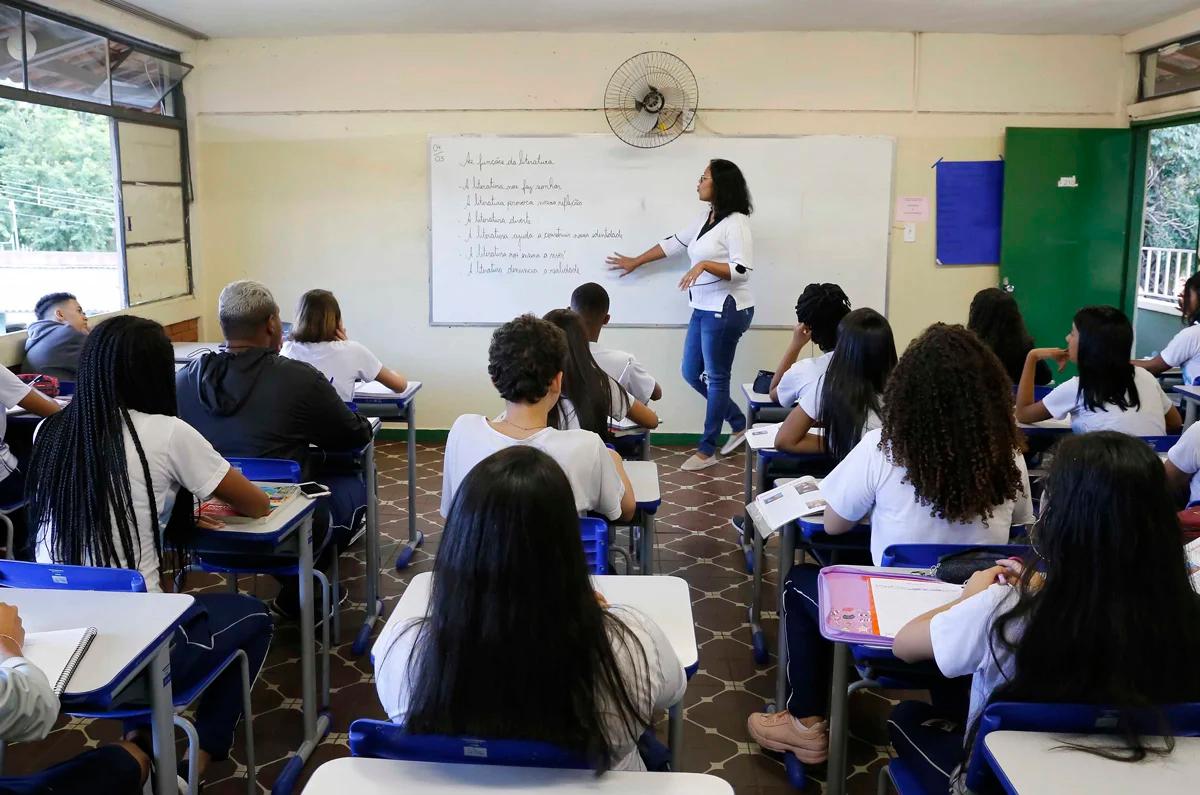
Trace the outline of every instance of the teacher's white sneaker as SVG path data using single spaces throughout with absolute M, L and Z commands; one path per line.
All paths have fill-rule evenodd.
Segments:
M 744 443 L 746 435 L 746 430 L 742 430 L 731 435 L 720 450 L 721 455 L 729 455 Z
M 682 464 L 680 469 L 684 471 L 696 471 L 705 469 L 713 466 L 717 464 L 719 460 L 715 455 L 707 458 L 701 458 L 698 454 L 694 454 Z

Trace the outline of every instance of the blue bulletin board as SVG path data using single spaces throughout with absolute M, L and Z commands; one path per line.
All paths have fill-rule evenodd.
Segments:
M 1004 173 L 1004 160 L 955 162 L 941 161 L 936 162 L 936 257 L 938 265 L 961 265 L 1000 264 L 1002 202 Z

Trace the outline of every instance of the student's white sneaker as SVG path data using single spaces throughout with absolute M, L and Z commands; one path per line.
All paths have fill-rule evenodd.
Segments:
M 682 464 L 680 469 L 684 471 L 696 471 L 705 469 L 714 466 L 720 461 L 715 455 L 708 458 L 701 458 L 698 454 L 694 454 Z
M 721 455 L 729 455 L 744 443 L 746 435 L 746 431 L 742 430 L 731 435 L 720 450 Z

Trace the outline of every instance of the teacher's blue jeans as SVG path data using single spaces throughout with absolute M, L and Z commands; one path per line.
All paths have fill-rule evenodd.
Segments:
M 694 309 L 690 320 L 684 345 L 682 375 L 689 385 L 706 398 L 707 404 L 703 436 L 698 447 L 701 454 L 712 457 L 716 451 L 716 443 L 724 422 L 728 422 L 732 431 L 736 433 L 745 429 L 746 421 L 744 414 L 730 398 L 731 371 L 738 341 L 750 326 L 754 315 L 754 307 L 738 310 L 732 296 L 727 296 L 723 310 L 716 312 Z

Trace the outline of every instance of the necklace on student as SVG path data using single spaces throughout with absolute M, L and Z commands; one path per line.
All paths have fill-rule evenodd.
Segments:
M 505 418 L 502 422 L 511 426 L 512 427 L 528 432 L 544 429 L 544 428 L 548 427 L 546 424 L 530 427 L 519 425 Z

